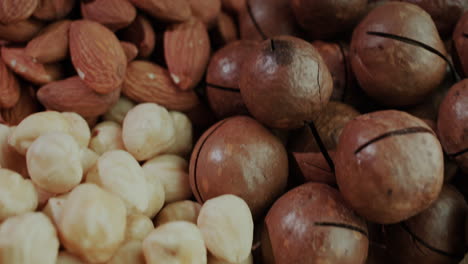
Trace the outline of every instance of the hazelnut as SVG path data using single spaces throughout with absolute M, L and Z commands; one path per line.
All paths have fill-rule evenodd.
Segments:
M 202 234 L 207 248 L 211 254 L 220 259 L 235 263 L 245 260 L 250 254 L 253 241 L 253 219 L 249 208 L 245 201 L 234 195 L 227 194 L 216 197 L 205 202 L 200 210 L 199 215 L 197 220 L 197 224 Z
M 226 261 L 221 259 L 219 259 L 210 254 L 208 256 L 208 260 L 207 264 L 253 264 L 253 257 L 251 253 L 248 258 L 242 261 L 233 263 L 231 262 Z
M 124 120 L 122 133 L 124 145 L 129 152 L 139 161 L 147 160 L 168 150 L 175 141 L 175 130 L 172 117 L 166 109 L 154 103 L 144 103 L 136 106 L 128 112 Z
M 19 154 L 13 147 L 8 144 L 8 138 L 11 133 L 15 130 L 15 127 L 9 127 L 0 123 L 0 167 L 14 171 L 20 174 L 24 177 L 29 177 L 27 170 L 26 159 L 23 155 Z
M 189 153 L 193 146 L 192 140 L 193 140 L 192 124 L 189 118 L 185 114 L 171 110 L 170 114 L 172 118 L 174 126 L 175 132 L 175 141 L 171 146 L 166 152 L 169 154 L 173 154 L 183 156 Z
M 93 151 L 88 148 L 82 148 L 80 152 L 81 158 L 81 164 L 83 169 L 83 173 L 85 174 L 94 166 L 97 161 L 99 157 L 100 156 Z
M 39 209 L 43 208 L 47 203 L 50 198 L 57 196 L 57 194 L 55 193 L 50 192 L 46 191 L 35 184 L 33 182 L 33 185 L 36 191 L 37 195 L 38 206 L 36 207 Z
M 162 182 L 158 176 L 147 173 L 145 169 L 143 168 L 144 173 L 146 180 L 148 184 L 150 198 L 149 196 L 149 204 L 147 210 L 143 214 L 147 216 L 151 219 L 155 217 L 164 205 L 165 201 L 165 191 L 164 186 Z
M 106 121 L 101 123 L 100 123 L 95 126 L 92 131 L 92 137 L 90 141 L 89 148 L 95 152 L 99 155 L 101 155 L 108 151 L 115 150 L 124 150 L 124 146 L 122 138 L 122 130 L 121 125 L 115 122 L 111 121 Z
M 144 215 L 140 214 L 132 214 L 127 216 L 127 224 L 125 238 L 126 241 L 137 240 L 142 241 L 154 228 L 153 222 L 152 222 L 150 218 Z
M 87 264 L 75 256 L 65 251 L 60 251 L 62 252 L 59 252 L 57 260 L 55 264 Z
M 88 147 L 90 141 L 91 135 L 90 129 L 87 122 L 82 116 L 72 112 L 65 112 L 61 114 L 66 118 L 70 127 L 70 135 L 72 135 L 73 136 L 80 147 Z
M 69 193 L 65 194 L 63 194 L 55 197 L 51 197 L 47 202 L 46 206 L 43 208 L 42 212 L 49 217 L 49 218 L 53 224 L 57 227 L 58 227 L 58 223 L 61 216 L 62 211 L 64 207 L 64 205 L 69 195 Z
M 31 181 L 25 179 L 17 173 L 6 169 L 0 169 L 0 222 L 10 217 L 33 211 L 38 207 L 38 195 Z
M 167 205 L 160 211 L 155 220 L 155 226 L 159 226 L 169 222 L 178 221 L 185 221 L 190 222 L 196 224 L 199 213 L 201 206 L 199 203 L 188 200 L 176 202 Z
M 125 97 L 121 96 L 118 100 L 104 115 L 104 120 L 109 121 L 113 121 L 122 124 L 124 119 L 128 112 L 129 111 L 135 106 L 135 103 L 133 102 L 129 99 Z
M 142 242 L 138 240 L 132 240 L 124 243 L 117 251 L 113 256 L 106 264 L 146 264 L 143 253 L 142 248 Z

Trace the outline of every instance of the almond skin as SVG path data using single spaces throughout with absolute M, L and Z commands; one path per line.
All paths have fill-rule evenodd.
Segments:
M 246 0 L 221 0 L 222 4 L 222 8 L 230 12 L 235 13 L 239 13 L 246 5 Z
M 0 23 L 4 24 L 8 24 L 15 23 L 28 18 L 32 15 L 38 4 L 39 0 L 2 0 L 0 3 Z
M 43 64 L 35 62 L 31 57 L 26 55 L 23 48 L 13 48 L 1 47 L 1 55 L 4 63 L 14 72 L 23 78 L 35 84 L 45 84 L 59 79 L 63 76 L 61 67 L 57 64 Z
M 42 22 L 33 19 L 24 20 L 19 22 L 6 25 L 0 24 L 0 38 L 7 41 L 16 42 L 28 42 L 40 32 L 44 25 Z
M 168 28 L 164 35 L 164 51 L 166 62 L 168 66 L 171 77 L 181 90 L 192 90 L 201 80 L 208 63 L 210 55 L 210 42 L 207 30 L 205 26 L 200 20 L 194 18 L 189 21 L 184 23 L 174 25 Z
M 38 19 L 47 21 L 56 20 L 62 19 L 67 16 L 75 5 L 75 0 L 40 0 L 37 8 L 32 15 Z
M 170 110 L 185 111 L 192 109 L 198 104 L 198 98 L 194 92 L 190 91 L 187 92 L 181 91 L 177 88 L 171 79 L 167 70 L 153 63 L 145 61 L 134 61 L 129 64 L 125 80 L 122 89 L 122 93 L 129 98 L 139 103 L 146 102 L 156 103 Z
M 0 109 L 0 115 L 3 120 L 7 125 L 14 126 L 18 125 L 23 119 L 30 115 L 39 111 L 39 104 L 35 96 L 35 90 L 30 86 L 23 86 L 21 88 L 19 101 L 12 107 L 7 109 Z
M 43 30 L 40 34 L 30 41 L 26 47 L 25 51 L 26 55 L 30 56 L 34 59 L 41 63 L 48 63 L 57 62 L 65 59 L 68 55 L 68 51 L 69 41 L 68 32 L 70 27 L 71 21 L 69 20 L 64 20 L 51 24 Z
M 81 12 L 84 19 L 95 21 L 107 27 L 113 31 L 126 27 L 132 23 L 136 16 L 136 8 L 127 0 L 96 0 L 92 1 L 81 1 Z
M 138 56 L 138 48 L 133 43 L 124 41 L 120 41 L 120 43 L 123 49 L 127 59 L 127 62 L 131 62 L 132 61 Z
M 73 21 L 70 27 L 69 36 L 70 51 L 72 62 L 79 76 L 86 85 L 98 93 L 107 94 L 118 90 L 124 79 L 127 63 L 127 59 L 120 43 L 114 33 L 99 23 L 87 20 Z
M 137 7 L 143 10 L 152 16 L 164 21 L 169 22 L 183 22 L 189 20 L 192 15 L 190 5 L 188 0 L 131 0 L 132 3 Z
M 83 81 L 77 76 L 66 79 L 50 83 L 40 88 L 37 93 L 38 100 L 49 110 L 53 110 L 63 112 L 75 112 L 86 118 L 98 116 L 105 113 L 118 99 L 121 91 L 118 89 L 106 95 L 99 94 L 85 85 Z
M 1 60 L 0 63 L 0 108 L 9 108 L 14 106 L 18 102 L 20 95 L 20 86 L 18 81 L 14 75 Z
M 219 15 L 221 11 L 221 0 L 189 0 L 193 16 L 196 17 L 202 21 L 209 28 L 210 28 L 215 25 L 216 20 Z
M 156 38 L 154 30 L 151 24 L 147 18 L 141 15 L 138 15 L 131 25 L 122 31 L 121 35 L 123 40 L 130 42 L 136 45 L 138 49 L 140 58 L 145 58 L 149 57 L 152 53 L 155 47 Z

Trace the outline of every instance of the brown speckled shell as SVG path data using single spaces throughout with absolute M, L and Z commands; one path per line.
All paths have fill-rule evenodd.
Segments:
M 317 50 L 308 42 L 294 37 L 286 36 L 280 36 L 263 42 L 257 46 L 246 61 L 241 72 L 240 87 L 243 100 L 249 111 L 257 120 L 270 127 L 284 129 L 292 129 L 302 127 L 305 121 L 310 121 L 316 113 L 326 105 L 331 95 L 333 88 L 333 81 L 326 65 Z
M 428 207 L 438 196 L 442 187 L 444 170 L 442 149 L 438 140 L 434 133 L 425 122 L 404 112 L 388 110 L 362 115 L 347 123 L 342 132 L 338 146 L 335 161 L 337 182 L 343 196 L 357 213 L 371 221 L 383 224 L 395 223 L 406 219 L 419 213 Z M 425 131 L 424 132 L 395 135 L 383 138 L 368 145 L 371 140 L 390 132 L 411 128 L 415 127 Z
M 453 40 L 454 52 L 453 57 L 459 72 L 463 77 L 468 77 L 468 12 L 465 12 L 457 24 L 453 33 Z
M 278 196 L 282 194 L 286 186 L 288 174 L 288 163 L 286 150 L 280 141 L 270 132 L 258 122 L 248 117 L 242 116 L 237 116 L 220 121 L 205 132 L 195 146 L 190 163 L 190 184 L 196 199 L 200 202 L 225 194 L 234 194 L 244 199 L 252 211 L 255 218 L 261 215 L 267 207 L 271 205 Z
M 411 45 L 407 43 L 383 37 L 367 34 L 371 31 L 397 35 L 419 41 L 446 55 L 445 47 L 429 14 L 416 5 L 400 2 L 389 2 L 374 9 L 355 29 L 352 39 L 350 56 L 353 70 L 358 81 L 365 92 L 379 102 L 389 106 L 407 106 L 421 102 L 427 95 L 441 84 L 445 76 L 447 63 L 440 57 L 419 46 Z
M 367 233 L 366 223 L 346 206 L 338 191 L 324 184 L 312 183 L 307 183 L 288 192 L 275 202 L 265 219 L 266 229 L 271 244 L 261 245 L 267 249 L 271 245 L 271 253 L 274 257 L 276 264 L 307 263 L 359 264 L 365 263 L 368 249 L 368 239 L 365 234 L 343 227 L 319 225 L 322 223 L 328 223 L 343 224 L 357 228 Z M 268 256 L 268 251 L 263 254 Z

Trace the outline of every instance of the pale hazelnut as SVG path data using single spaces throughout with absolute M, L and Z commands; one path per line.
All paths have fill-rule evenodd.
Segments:
M 51 221 L 54 225 L 58 227 L 58 223 L 60 218 L 63 207 L 68 197 L 69 193 L 61 195 L 55 197 L 51 197 L 47 202 L 46 206 L 43 208 L 42 212 L 47 216 L 48 216 Z
M 95 165 L 86 175 L 86 182 L 94 183 L 106 190 L 118 196 L 124 201 L 129 213 L 143 213 L 148 207 L 150 195 L 149 194 L 149 188 L 143 170 L 139 164 L 128 152 L 120 150 L 115 150 L 107 152 L 100 156 Z
M 158 213 L 164 205 L 165 201 L 165 194 L 164 187 L 160 179 L 151 175 L 149 175 L 145 172 L 144 174 L 148 184 L 149 194 L 149 204 L 147 210 L 143 213 L 147 216 L 151 218 L 154 218 Z
M 17 173 L 6 169 L 0 169 L 0 222 L 10 217 L 32 211 L 36 209 L 38 205 L 38 195 L 31 181 L 25 179 Z
M 81 260 L 77 257 L 65 251 L 60 251 L 56 263 L 57 264 L 87 264 Z
M 99 155 L 95 153 L 95 152 L 88 148 L 82 148 L 80 152 L 81 158 L 81 164 L 83 169 L 83 173 L 86 174 L 96 163 L 99 157 Z
M 86 120 L 80 115 L 76 113 L 70 112 L 63 112 L 62 114 L 66 119 L 68 122 L 70 127 L 70 131 L 69 133 L 73 136 L 80 147 L 88 147 L 90 141 L 91 135 L 90 129 L 88 124 Z
M 123 137 L 123 141 L 126 148 L 137 160 L 142 161 L 149 159 L 168 150 L 175 141 L 175 130 L 172 118 L 168 111 L 163 107 L 153 103 L 144 103 L 136 106 L 128 112 L 124 120 L 122 133 Z
M 121 125 L 115 122 L 111 121 L 107 121 L 100 123 L 95 126 L 92 131 L 92 137 L 89 146 L 89 148 L 95 152 L 100 155 L 108 151 L 115 150 L 123 150 L 125 149 L 122 138 L 122 130 Z
M 25 178 L 29 177 L 27 170 L 26 162 L 26 158 L 18 153 L 15 149 L 8 144 L 8 138 L 11 133 L 16 127 L 9 127 L 0 123 L 0 167 L 7 169 L 12 170 L 20 174 Z
M 199 203 L 188 200 L 171 203 L 167 205 L 160 211 L 155 220 L 155 226 L 159 226 L 166 223 L 174 221 L 185 221 L 190 222 L 196 224 L 199 213 L 201 206 Z
M 105 264 L 146 264 L 143 253 L 142 248 L 142 241 L 140 240 L 133 240 L 125 242 L 120 248 L 119 248 L 110 261 L 109 261 Z
M 253 241 L 253 221 L 251 212 L 245 201 L 234 195 L 227 194 L 209 200 L 205 202 L 201 209 L 198 217 L 197 224 L 201 231 L 206 245 L 210 253 L 214 255 L 215 257 L 229 262 L 236 263 L 240 262 L 246 259 L 250 254 Z
M 125 241 L 138 240 L 142 241 L 154 228 L 153 222 L 152 222 L 150 218 L 142 214 L 132 214 L 127 216 L 127 224 L 125 237 Z
M 26 156 L 28 171 L 32 181 L 42 189 L 49 192 L 56 193 L 64 193 L 69 191 L 81 182 L 83 175 L 83 169 L 81 163 L 81 156 L 80 149 L 74 138 L 68 134 L 61 132 L 50 132 L 42 135 L 35 140 L 30 146 Z
M 112 106 L 105 114 L 104 116 L 104 120 L 109 121 L 113 121 L 122 124 L 124 119 L 130 109 L 131 110 L 135 105 L 135 103 L 123 96 L 121 96 L 117 102 L 117 103 Z
M 124 239 L 126 224 L 126 210 L 125 205 L 119 197 L 100 188 L 96 185 L 92 184 L 81 184 L 71 191 L 63 206 L 59 219 L 58 226 L 61 239 L 63 245 L 70 253 L 74 254 L 88 262 L 95 263 L 107 262 L 115 253 Z
M 159 226 L 149 234 L 143 242 L 143 253 L 147 264 L 171 263 L 207 264 L 207 254 L 202 235 L 197 226 L 191 223 L 182 221 L 175 221 Z
M 183 156 L 189 154 L 193 146 L 192 140 L 193 136 L 192 131 L 192 125 L 190 119 L 184 114 L 173 110 L 170 114 L 173 120 L 175 131 L 175 136 L 176 138 L 174 142 L 171 146 L 165 153 L 172 154 Z
M 37 195 L 38 203 L 38 207 L 39 209 L 46 205 L 49 199 L 56 196 L 57 194 L 46 191 L 35 184 L 33 182 L 33 185 L 36 191 Z
M 55 228 L 50 221 L 44 214 L 31 212 L 9 218 L 0 225 L 0 263 L 17 264 L 27 264 L 31 263 L 44 264 L 55 264 L 57 258 L 59 247 L 59 242 Z
M 143 165 L 143 169 L 148 177 L 158 177 L 164 186 L 165 202 L 169 203 L 188 199 L 193 195 L 190 187 L 188 175 L 188 165 L 187 161 L 180 157 L 175 155 L 171 155 L 166 155 L 158 156 L 148 161 Z
M 225 260 L 219 259 L 215 257 L 211 254 L 208 254 L 208 260 L 207 264 L 253 264 L 253 257 L 251 253 L 248 257 L 248 258 L 242 261 L 233 263 Z

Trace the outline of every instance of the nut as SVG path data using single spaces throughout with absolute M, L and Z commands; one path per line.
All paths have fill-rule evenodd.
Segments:
M 215 23 L 218 17 L 221 12 L 221 0 L 188 0 L 190 3 L 191 9 L 194 17 L 196 17 L 202 21 L 208 28 L 211 28 Z
M 124 119 L 130 109 L 131 110 L 135 105 L 135 103 L 123 96 L 121 96 L 115 104 L 106 112 L 104 116 L 104 120 L 109 121 L 113 121 L 122 124 Z
M 27 42 L 29 41 L 38 34 L 44 25 L 42 22 L 32 19 L 24 20 L 15 23 L 5 25 L 0 23 L 0 38 L 6 41 L 17 42 Z
M 69 20 L 63 20 L 49 25 L 37 36 L 28 43 L 25 49 L 25 53 L 29 56 L 41 63 L 48 63 L 57 62 L 65 59 L 68 55 L 68 51 L 69 41 L 68 32 L 70 27 L 71 21 Z
M 143 253 L 147 264 L 166 263 L 183 263 L 202 264 L 207 263 L 207 254 L 202 235 L 197 226 L 191 223 L 182 221 L 177 221 L 161 225 L 151 232 L 143 242 Z
M 126 56 L 120 43 L 115 34 L 105 27 L 96 22 L 85 20 L 73 21 L 70 27 L 69 35 L 70 41 L 70 51 L 72 62 L 79 76 L 88 87 L 101 94 L 107 94 L 118 90 L 123 81 L 125 74 L 127 62 Z
M 220 259 L 235 263 L 240 262 L 248 258 L 251 251 L 253 240 L 253 222 L 252 215 L 247 204 L 240 198 L 230 194 L 216 197 L 205 202 L 201 209 L 198 217 L 197 224 L 202 234 L 207 248 L 211 254 Z
M 41 188 L 46 191 L 54 193 L 64 193 L 69 191 L 81 182 L 83 175 L 83 170 L 81 162 L 81 155 L 79 146 L 71 135 L 61 132 L 52 132 L 41 135 L 33 142 L 28 149 L 26 157 L 28 170 L 30 176 L 33 182 Z
M 100 156 L 93 151 L 88 148 L 82 148 L 81 151 L 81 164 L 83 169 L 83 173 L 85 174 L 94 166 L 97 161 L 99 157 Z
M 148 208 L 150 195 L 148 185 L 143 171 L 141 167 L 138 163 L 128 152 L 120 150 L 115 150 L 107 152 L 100 156 L 96 164 L 86 175 L 86 182 L 94 183 L 106 190 L 120 197 L 124 202 L 129 213 L 142 213 Z
M 253 264 L 253 257 L 251 253 L 248 258 L 244 260 L 239 262 L 233 263 L 220 259 L 217 258 L 210 254 L 208 254 L 208 260 L 207 264 Z
M 16 150 L 8 144 L 8 138 L 10 134 L 14 131 L 15 127 L 10 127 L 0 124 L 0 167 L 6 169 L 14 171 L 22 175 L 23 177 L 28 178 L 29 176 L 27 170 L 26 161 L 25 157 L 16 152 Z
M 3 195 L 0 198 L 0 222 L 10 217 L 33 211 L 37 208 L 38 202 L 37 194 L 35 188 L 30 180 L 23 179 L 23 177 L 15 172 L 5 169 L 0 169 L 0 191 Z
M 136 45 L 130 42 L 124 41 L 120 41 L 120 43 L 123 49 L 127 59 L 127 62 L 130 62 L 134 60 L 138 55 L 138 49 Z
M 168 150 L 175 141 L 175 130 L 172 118 L 166 109 L 154 103 L 146 103 L 138 105 L 128 112 L 123 123 L 123 130 L 122 132 L 124 144 L 127 150 L 139 161 L 147 160 Z
M 65 251 L 60 251 L 62 252 L 59 252 L 56 264 L 85 264 L 87 263 L 82 262 L 79 258 Z
M 2 1 L 0 8 L 0 23 L 5 24 L 9 24 L 17 22 L 24 20 L 28 18 L 32 15 L 38 4 L 40 0 L 17 0 L 13 1 Z
M 192 126 L 190 119 L 184 114 L 179 112 L 172 111 L 170 114 L 173 120 L 175 130 L 176 140 L 167 151 L 168 154 L 173 154 L 181 156 L 187 155 L 191 150 L 193 146 L 192 139 L 193 139 Z
M 125 242 L 117 251 L 112 258 L 112 259 L 105 263 L 110 264 L 146 264 L 143 254 L 142 247 L 142 242 L 137 240 L 133 240 L 131 241 Z
M 70 135 L 72 135 L 81 148 L 85 148 L 89 145 L 91 134 L 89 127 L 85 119 L 81 116 L 75 113 L 71 112 L 66 112 L 62 113 L 62 115 L 67 120 L 70 127 Z
M 161 181 L 158 177 L 154 177 L 151 175 L 146 174 L 148 173 L 144 173 L 146 179 L 148 183 L 149 193 L 150 194 L 149 203 L 148 207 L 144 214 L 152 219 L 156 216 L 164 205 L 165 201 L 165 194 L 164 187 Z
M 138 15 L 131 25 L 125 29 L 122 30 L 121 34 L 123 40 L 131 42 L 136 45 L 139 52 L 139 57 L 146 58 L 150 56 L 154 50 L 156 38 L 155 33 L 153 27 L 148 19 L 142 15 Z
M 98 263 L 105 262 L 109 260 L 117 250 L 119 246 L 124 240 L 126 221 L 126 211 L 124 203 L 116 196 L 104 190 L 93 184 L 82 184 L 71 191 L 65 202 L 59 219 L 58 226 L 62 244 L 70 253 L 75 254 L 87 262 Z
M 55 228 L 47 217 L 43 214 L 30 212 L 19 216 L 12 217 L 4 221 L 0 226 L 0 252 L 0 263 L 55 263 L 58 254 L 59 246 L 59 242 Z
M 153 16 L 164 21 L 169 22 L 181 22 L 185 21 L 189 19 L 191 15 L 191 11 L 189 3 L 187 0 L 130 0 L 135 6 L 143 10 Z
M 75 0 L 40 0 L 37 8 L 34 12 L 33 16 L 37 18 L 37 19 L 50 21 L 51 20 L 58 20 L 63 18 L 69 14 L 75 4 Z
M 136 10 L 134 6 L 127 0 L 96 0 L 94 1 L 81 1 L 81 12 L 84 19 L 95 21 L 109 28 L 110 30 L 115 31 L 119 29 L 127 27 L 135 19 L 136 15 Z
M 165 202 L 169 203 L 188 199 L 193 195 L 190 187 L 188 175 L 188 163 L 182 158 L 178 156 L 167 154 L 169 155 L 160 155 L 148 161 L 143 165 L 143 169 L 148 177 L 158 177 L 164 187 L 165 198 Z
M 47 202 L 46 206 L 43 208 L 42 212 L 49 217 L 49 218 L 56 227 L 58 227 L 58 225 L 64 205 L 69 195 L 69 193 L 61 195 L 55 197 L 51 197 Z
M 38 205 L 38 209 L 44 208 L 45 204 L 46 205 L 50 198 L 52 198 L 56 196 L 57 194 L 50 192 L 46 191 L 38 186 L 38 185 L 33 183 L 33 185 L 37 194 Z
M 14 126 L 18 125 L 23 119 L 30 115 L 39 111 L 39 104 L 35 97 L 35 90 L 30 86 L 24 86 L 21 88 L 19 101 L 12 107 L 7 109 L 0 109 L 0 115 L 4 122 L 9 125 Z
M 104 122 L 100 123 L 93 128 L 92 133 L 92 137 L 89 146 L 89 148 L 95 152 L 99 155 L 101 155 L 108 151 L 115 150 L 124 150 L 124 145 L 122 139 L 122 129 L 119 123 L 109 121 Z
M 155 225 L 158 226 L 165 224 L 169 222 L 178 221 L 183 221 L 190 222 L 196 224 L 199 213 L 201 206 L 199 203 L 188 200 L 171 203 L 165 206 L 158 214 L 155 220 Z
M 140 214 L 132 214 L 127 216 L 127 224 L 125 238 L 126 241 L 130 241 L 134 240 L 143 241 L 146 237 L 154 228 L 153 223 L 150 218 L 144 215 Z
M 14 106 L 18 103 L 20 96 L 20 85 L 14 74 L 12 73 L 2 61 L 0 61 L 0 108 L 10 108 Z
M 245 6 L 246 2 L 246 0 L 221 0 L 223 9 L 225 9 L 231 12 L 237 13 L 241 11 Z

